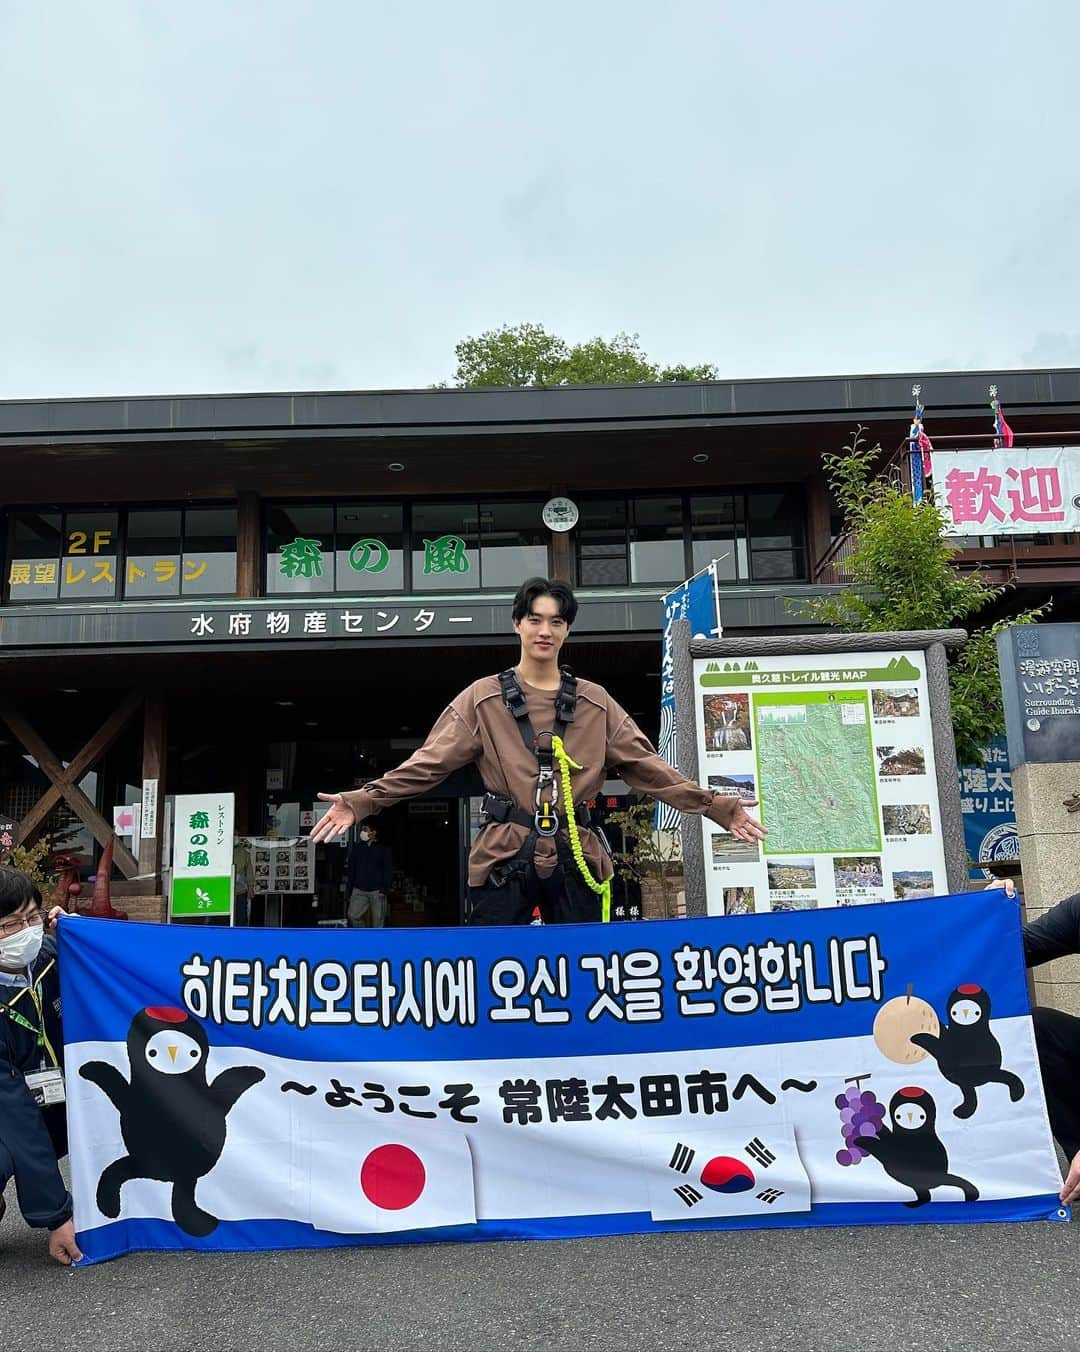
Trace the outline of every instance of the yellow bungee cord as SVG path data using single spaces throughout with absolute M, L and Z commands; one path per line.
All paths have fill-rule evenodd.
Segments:
M 563 806 L 572 854 L 576 865 L 587 886 L 601 898 L 602 920 L 605 924 L 610 921 L 611 902 L 611 879 L 600 881 L 594 878 L 584 857 L 574 808 L 571 778 L 571 769 L 582 770 L 582 766 L 570 758 L 560 737 L 552 736 L 552 749 L 559 766 L 562 788 Z

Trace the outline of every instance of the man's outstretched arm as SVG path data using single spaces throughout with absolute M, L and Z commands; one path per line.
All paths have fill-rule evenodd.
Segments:
M 747 813 L 736 795 L 719 794 L 689 780 L 660 757 L 642 731 L 628 714 L 612 705 L 613 717 L 608 727 L 607 765 L 634 791 L 647 794 L 683 812 L 704 815 L 744 841 L 764 838 L 765 828 Z
M 334 794 L 319 793 L 319 799 L 332 805 L 311 832 L 311 838 L 317 842 L 332 840 L 348 831 L 356 823 L 376 814 L 384 808 L 417 796 L 439 785 L 455 771 L 477 760 L 481 753 L 479 732 L 471 728 L 453 703 L 441 715 L 423 745 L 398 767 L 360 789 Z

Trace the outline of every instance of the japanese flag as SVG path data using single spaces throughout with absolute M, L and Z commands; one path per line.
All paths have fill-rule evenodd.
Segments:
M 390 1232 L 476 1223 L 472 1157 L 467 1139 L 457 1133 L 402 1131 L 393 1126 L 371 1125 L 342 1120 L 340 1124 L 321 1121 L 305 1142 L 308 1159 L 305 1215 L 315 1229 L 344 1234 Z
M 811 1210 L 810 1182 L 800 1159 L 792 1128 L 786 1124 L 766 1128 L 747 1128 L 736 1134 L 735 1130 L 691 1129 L 675 1134 L 642 1135 L 640 1143 L 647 1174 L 652 1219 L 659 1221 L 728 1217 Z

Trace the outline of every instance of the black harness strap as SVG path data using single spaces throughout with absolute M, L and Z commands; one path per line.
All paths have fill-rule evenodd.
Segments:
M 555 720 L 551 733 L 537 736 L 529 719 L 527 703 L 513 668 L 504 671 L 498 676 L 503 702 L 514 718 L 526 749 L 537 758 L 538 776 L 535 802 L 536 810 L 531 822 L 534 832 L 539 835 L 552 836 L 558 832 L 560 822 L 552 808 L 555 773 L 553 746 L 554 737 L 564 738 L 567 726 L 574 720 L 577 700 L 577 681 L 569 667 L 560 669 L 560 683 L 555 698 Z M 574 810 L 571 803 L 564 810 Z
M 511 668 L 504 671 L 498 677 L 504 704 L 513 716 L 527 750 L 536 755 L 542 769 L 550 771 L 553 763 L 553 756 L 550 745 L 550 736 L 564 738 L 567 726 L 574 720 L 577 700 L 577 680 L 569 666 L 560 669 L 561 681 L 555 697 L 555 720 L 551 735 L 543 734 L 548 740 L 548 746 L 544 747 L 532 728 L 528 713 L 527 702 L 518 682 L 515 670 Z

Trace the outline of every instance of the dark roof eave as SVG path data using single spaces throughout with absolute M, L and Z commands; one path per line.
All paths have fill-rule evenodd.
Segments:
M 995 382 L 1010 414 L 1080 410 L 1080 367 L 1018 371 L 806 377 L 686 383 L 511 389 L 446 389 L 355 392 L 236 394 L 196 396 L 0 401 L 0 441 L 26 444 L 199 438 L 210 439 L 309 436 L 400 436 L 596 430 L 833 421 L 908 416 L 912 405 L 911 385 L 919 382 L 929 417 L 959 416 L 988 406 L 988 385 Z

